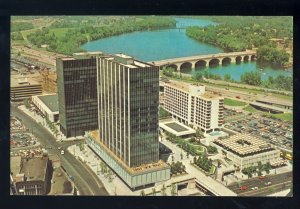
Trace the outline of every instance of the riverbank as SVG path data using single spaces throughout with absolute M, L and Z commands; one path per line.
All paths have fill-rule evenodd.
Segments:
M 214 16 L 210 17 L 204 17 L 204 18 L 220 23 L 214 26 L 204 27 L 188 27 L 186 31 L 186 35 L 198 41 L 218 46 L 226 51 L 242 51 L 249 49 L 258 48 L 257 59 L 264 62 L 268 62 L 282 67 L 283 68 L 287 68 L 291 66 L 291 59 L 289 58 L 293 47 L 293 24 L 292 17 L 237 17 L 229 17 L 225 16 L 221 17 Z
M 85 51 L 79 47 L 90 41 L 101 39 L 114 36 L 137 31 L 141 31 L 158 30 L 168 28 L 175 28 L 177 22 L 173 18 L 165 16 L 162 17 L 158 16 L 140 16 L 136 17 L 132 16 L 128 16 L 117 19 L 108 19 L 105 24 L 99 24 L 91 25 L 87 22 L 80 21 L 80 25 L 75 28 L 71 20 L 65 22 L 62 28 L 61 25 L 43 28 L 27 35 L 26 37 L 30 43 L 38 47 L 41 47 L 41 45 L 47 45 L 47 49 L 54 52 L 70 55 L 75 52 Z
M 293 92 L 287 91 L 283 91 L 270 89 L 256 86 L 249 85 L 238 83 L 229 82 L 225 81 L 209 79 L 203 77 L 202 80 L 195 80 L 191 74 L 186 74 L 182 73 L 174 72 L 175 76 L 172 77 L 168 76 L 166 78 L 170 79 L 191 83 L 201 83 L 208 86 L 220 88 L 224 89 L 229 90 L 239 91 L 257 95 L 261 94 L 263 96 L 270 96 L 278 98 L 276 99 L 281 99 L 291 101 L 293 100 Z M 162 71 L 159 76 L 165 76 Z

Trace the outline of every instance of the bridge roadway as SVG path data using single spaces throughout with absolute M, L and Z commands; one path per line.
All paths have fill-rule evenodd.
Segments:
M 157 66 L 161 66 L 175 64 L 182 64 L 186 62 L 192 62 L 197 62 L 201 60 L 207 61 L 207 60 L 211 61 L 213 59 L 230 58 L 232 58 L 230 59 L 239 57 L 243 58 L 247 55 L 249 60 L 250 56 L 256 55 L 256 51 L 252 51 L 248 50 L 250 51 L 237 52 L 223 53 L 212 54 L 204 55 L 200 55 L 185 57 L 175 58 L 162 60 L 150 62 L 148 62 Z

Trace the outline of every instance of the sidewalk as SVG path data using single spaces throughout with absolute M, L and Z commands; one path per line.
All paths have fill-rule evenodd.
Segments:
M 165 185 L 166 191 L 166 195 L 169 196 L 171 195 L 171 184 L 174 183 L 193 178 L 193 175 L 187 174 L 175 177 L 172 178 L 164 182 L 160 182 L 156 183 L 154 187 L 149 187 L 135 191 L 131 191 L 129 188 L 117 175 L 113 174 L 113 178 L 110 183 L 109 180 L 105 175 L 100 172 L 101 169 L 100 164 L 101 160 L 85 143 L 83 152 L 81 151 L 79 146 L 75 145 L 68 147 L 68 151 L 73 155 L 80 161 L 90 167 L 92 171 L 96 174 L 103 184 L 109 195 L 119 195 L 140 196 L 143 189 L 146 195 L 152 195 L 153 190 L 151 189 L 155 188 L 156 196 L 162 196 L 161 192 L 161 188 Z M 201 191 L 198 192 L 201 193 Z
M 268 195 L 269 196 L 283 197 L 287 196 L 287 195 L 290 191 L 290 189 L 286 190 L 278 192 Z
M 175 158 L 174 161 L 180 161 L 185 165 L 186 169 L 186 171 L 192 176 L 190 177 L 195 177 L 198 181 L 208 189 L 213 192 L 217 194 L 219 196 L 236 196 L 236 194 L 230 190 L 224 185 L 210 177 L 207 176 L 203 173 L 194 167 L 192 166 L 190 162 L 192 161 L 194 156 L 190 155 L 188 159 L 186 156 L 186 152 L 182 150 L 177 146 L 169 141 L 165 139 L 161 141 L 161 142 L 171 149 L 175 154 L 174 153 Z M 183 160 L 180 159 L 180 155 L 181 151 L 183 154 Z M 170 157 L 169 160 L 170 162 Z
M 22 106 L 18 106 L 18 108 L 29 116 L 33 119 L 38 123 L 42 124 L 44 128 L 46 128 L 50 134 L 51 133 L 57 140 L 55 141 L 71 141 L 79 139 L 83 139 L 83 135 L 82 137 L 73 137 L 67 138 L 59 131 L 60 129 L 58 125 L 55 125 L 58 131 L 58 134 L 56 135 L 52 132 L 50 128 L 47 126 L 46 119 L 37 114 L 33 111 L 28 110 L 25 106 L 26 105 L 20 105 Z M 34 125 L 33 127 L 27 127 L 30 129 L 34 129 Z

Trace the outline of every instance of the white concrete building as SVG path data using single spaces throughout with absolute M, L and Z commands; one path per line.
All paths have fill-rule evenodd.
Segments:
M 171 81 L 171 82 L 165 84 L 164 91 L 164 95 L 165 99 L 164 103 L 164 107 L 167 111 L 171 113 L 174 118 L 188 125 L 192 125 L 193 128 L 197 129 L 201 129 L 203 132 L 208 133 L 214 131 L 219 130 L 223 123 L 223 104 L 224 98 L 216 94 L 205 92 L 205 86 L 201 85 L 189 85 L 182 82 Z
M 212 145 L 225 152 L 228 159 L 232 160 L 235 165 L 239 166 L 241 170 L 252 165 L 255 166 L 260 162 L 265 165 L 268 162 L 276 161 L 280 159 L 280 151 L 276 149 L 270 144 L 256 137 L 249 134 L 237 134 L 225 139 L 218 139 L 213 142 Z
M 52 122 L 57 122 L 59 119 L 58 100 L 58 95 L 56 94 L 47 94 L 49 95 L 36 96 L 32 96 L 32 101 L 36 108 L 47 118 Z

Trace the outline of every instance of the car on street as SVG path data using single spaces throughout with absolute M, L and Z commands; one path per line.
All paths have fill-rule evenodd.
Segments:
M 254 190 L 258 190 L 258 187 L 253 187 L 250 189 Z
M 262 176 L 257 177 L 262 180 L 265 179 L 265 175 L 260 175 Z
M 246 186 L 242 186 L 241 185 L 240 190 L 247 190 L 249 188 Z
M 61 150 L 61 155 L 64 155 L 64 150 Z
M 58 149 L 59 150 L 63 147 L 59 146 Z
M 266 186 L 271 185 L 271 182 L 266 182 L 265 184 Z

